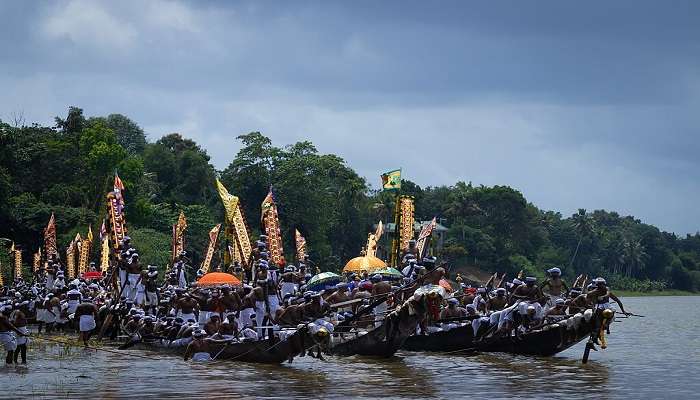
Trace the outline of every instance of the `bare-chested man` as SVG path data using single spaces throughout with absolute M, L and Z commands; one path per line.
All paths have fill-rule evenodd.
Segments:
M 466 308 L 458 307 L 459 300 L 455 298 L 451 298 L 447 300 L 448 306 L 441 311 L 440 315 L 440 319 L 443 320 L 453 318 L 465 317 L 467 314 Z
M 551 298 L 550 304 L 554 304 L 555 300 L 558 298 L 562 298 L 569 289 L 568 287 L 561 277 L 561 270 L 556 267 L 548 270 L 549 278 L 544 281 L 540 288 Z M 546 287 L 549 289 L 545 291 Z
M 205 332 L 201 330 L 197 330 L 192 333 L 193 339 L 189 344 L 184 355 L 184 360 L 187 361 L 191 357 L 193 361 L 211 361 L 210 347 L 205 339 Z
M 506 293 L 507 292 L 505 288 L 497 288 L 495 297 L 491 297 L 487 300 L 486 305 L 486 312 L 495 311 L 499 311 L 505 308 L 508 302 L 507 300 Z
M 373 285 L 372 290 L 372 296 L 376 301 L 387 296 L 392 291 L 390 283 L 381 280 L 381 275 L 375 274 L 370 279 Z M 375 328 L 381 325 L 388 307 L 387 301 L 384 301 L 379 304 L 375 306 L 374 310 L 375 318 Z
M 27 335 L 23 333 L 7 318 L 11 312 L 11 308 L 8 306 L 4 306 L 0 312 L 0 343 L 2 343 L 7 354 L 6 357 L 6 364 L 12 364 L 14 360 L 14 353 L 17 348 L 17 342 L 13 332 L 22 337 Z
M 78 305 L 75 312 L 75 318 L 79 324 L 80 338 L 83 342 L 86 348 L 88 345 L 88 341 L 94 329 L 96 328 L 97 308 L 88 298 L 84 302 Z
M 539 288 L 536 284 L 536 277 L 525 277 L 525 285 L 519 285 L 514 291 L 511 297 L 511 303 L 524 300 L 531 301 L 537 300 L 540 292 Z
M 27 327 L 27 321 L 26 314 L 29 301 L 27 301 L 17 304 L 18 308 L 13 311 L 10 317 L 10 319 L 17 329 L 24 334 L 24 336 L 20 335 L 16 338 L 17 348 L 14 354 L 14 361 L 17 365 L 20 354 L 22 359 L 22 364 L 26 364 L 26 355 L 29 331 Z
M 198 301 L 188 294 L 186 292 L 176 303 L 175 307 L 176 315 L 182 318 L 186 321 L 192 320 L 196 321 L 195 315 L 195 311 L 198 307 Z

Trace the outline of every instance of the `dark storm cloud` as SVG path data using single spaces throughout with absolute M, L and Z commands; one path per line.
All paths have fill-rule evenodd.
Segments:
M 494 2 L 261 2 L 128 2 L 65 1 L 61 2 L 0 2 L 0 14 L 13 16 L 0 28 L 0 81 L 5 93 L 0 102 L 0 118 L 7 118 L 11 112 L 23 110 L 28 119 L 47 123 L 69 105 L 80 105 L 92 116 L 121 111 L 143 125 L 153 140 L 174 130 L 192 137 L 208 149 L 217 168 L 224 168 L 239 148 L 233 137 L 252 130 L 261 130 L 280 145 L 310 138 L 322 151 L 338 153 L 373 183 L 380 171 L 402 165 L 408 177 L 423 185 L 452 184 L 458 179 L 487 184 L 508 184 L 518 188 L 538 206 L 569 213 L 579 207 L 614 209 L 681 233 L 698 231 L 700 190 L 695 187 L 698 176 L 700 81 L 700 6 L 695 2 Z

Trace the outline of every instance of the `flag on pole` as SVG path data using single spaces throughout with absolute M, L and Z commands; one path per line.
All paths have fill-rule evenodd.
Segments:
M 283 247 L 277 209 L 273 192 L 272 187 L 271 187 L 261 206 L 262 210 L 261 220 L 267 239 L 267 246 L 270 253 L 270 259 L 276 266 L 283 266 L 285 263 L 283 252 Z
M 382 183 L 382 190 L 401 190 L 401 169 L 397 169 L 392 171 L 387 172 L 381 175 Z
M 35 254 L 34 253 L 33 262 L 33 271 L 35 272 L 39 270 L 41 266 L 41 246 Z
M 75 277 L 76 269 L 76 252 L 77 246 L 75 238 L 73 241 L 71 241 L 66 251 L 66 255 L 67 269 L 68 278 L 71 279 Z
M 47 257 L 54 255 L 58 255 L 56 240 L 56 232 L 55 217 L 53 212 L 46 228 L 44 231 L 44 248 L 46 252 Z
M 206 254 L 202 264 L 201 268 L 205 273 L 209 272 L 210 267 L 214 252 L 216 251 L 216 247 L 218 236 L 221 226 L 221 224 L 217 224 L 209 233 L 209 241 Z
M 226 253 L 224 262 L 229 264 L 233 261 L 237 261 L 245 267 L 252 252 L 252 247 L 241 203 L 238 197 L 231 195 L 222 183 L 217 179 L 216 183 L 218 192 L 225 210 L 225 223 L 226 221 L 225 235 L 226 239 L 230 241 L 232 245 L 233 252 Z
M 93 236 L 92 231 L 89 225 L 89 230 L 86 239 L 82 240 L 79 257 L 78 273 L 83 274 L 87 271 L 90 255 L 92 244 Z
M 409 249 L 409 241 L 413 239 L 414 231 L 414 200 L 412 196 L 401 196 L 399 200 L 399 211 L 400 215 L 399 224 L 399 248 L 401 251 Z
M 123 196 L 124 186 L 121 180 L 115 172 L 115 177 L 113 191 L 107 194 L 108 204 L 109 223 L 110 221 L 113 237 L 113 246 L 116 250 L 127 233 L 126 223 L 124 213 L 124 198 Z
M 435 216 L 430 223 L 423 227 L 420 233 L 416 242 L 417 250 L 418 252 L 417 257 L 419 261 L 426 255 L 432 233 L 437 224 Z
M 104 218 L 99 232 L 100 243 L 101 242 L 105 239 L 107 235 L 107 231 L 106 226 Z
M 185 239 L 184 235 L 187 227 L 187 223 L 184 211 L 181 210 L 177 223 L 173 227 L 172 257 L 172 262 L 174 263 L 180 253 L 184 251 L 185 245 Z
M 306 240 L 298 230 L 299 229 L 295 229 L 295 239 L 297 258 L 300 262 L 305 260 L 306 256 L 307 256 L 306 247 Z
M 22 264 L 22 254 L 21 250 L 16 249 L 14 242 L 12 242 L 11 252 L 14 258 L 14 267 L 15 267 L 14 271 L 15 279 L 17 278 L 21 278 L 22 276 L 22 272 L 21 268 Z

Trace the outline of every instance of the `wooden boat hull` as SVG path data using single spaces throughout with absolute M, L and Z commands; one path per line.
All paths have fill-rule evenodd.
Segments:
M 387 338 L 385 331 L 386 327 L 382 325 L 364 334 L 340 343 L 333 345 L 327 353 L 338 356 L 350 356 L 355 355 L 381 357 L 384 358 L 392 357 L 399 349 L 407 337 L 407 335 L 396 335 L 391 338 Z M 344 335 L 352 335 L 352 333 L 348 333 Z
M 473 342 L 473 329 L 470 323 L 447 331 L 436 332 L 426 335 L 413 335 L 407 338 L 402 347 L 403 350 L 412 351 L 445 352 L 456 352 L 462 350 L 469 351 L 474 349 Z
M 217 360 L 237 361 L 254 363 L 277 364 L 292 360 L 296 356 L 302 354 L 316 343 L 306 332 L 299 331 L 282 341 L 277 338 L 271 340 L 249 341 L 234 343 L 210 343 L 210 356 Z M 134 347 L 166 352 L 180 356 L 184 356 L 188 343 L 183 345 L 175 345 L 171 341 L 160 339 L 141 342 Z
M 519 339 L 513 336 L 475 342 L 475 349 L 482 352 L 502 352 L 525 355 L 551 356 L 563 351 L 590 337 L 592 327 L 591 323 L 586 322 L 581 324 L 577 329 L 568 329 L 562 325 L 546 330 L 532 332 L 522 335 Z

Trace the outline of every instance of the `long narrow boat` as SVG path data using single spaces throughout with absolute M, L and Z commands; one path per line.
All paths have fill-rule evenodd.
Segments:
M 424 335 L 413 335 L 408 337 L 401 349 L 412 351 L 447 352 L 455 352 L 461 350 L 468 351 L 474 348 L 472 343 L 473 337 L 473 329 L 470 323 L 445 331 L 439 331 Z
M 342 333 L 335 333 L 326 352 L 332 355 L 342 356 L 361 355 L 387 358 L 392 356 L 398 351 L 409 336 L 414 333 L 417 325 L 424 317 L 426 310 L 425 302 L 423 298 L 419 300 L 409 300 L 396 310 L 388 314 L 380 326 L 365 332 L 353 331 Z
M 561 322 L 550 324 L 541 329 L 523 334 L 518 337 L 510 336 L 473 341 L 474 337 L 472 326 L 468 324 L 446 331 L 440 331 L 425 335 L 415 335 L 407 338 L 402 349 L 410 351 L 450 352 L 461 351 L 502 352 L 517 354 L 550 356 L 565 350 L 590 336 L 592 324 L 584 319 L 582 315 L 577 315 Z
M 265 340 L 222 343 L 215 342 L 209 343 L 211 357 L 217 360 L 224 360 L 271 364 L 279 364 L 287 361 L 291 362 L 293 358 L 304 353 L 308 349 L 315 345 L 319 342 L 312 336 L 307 327 L 303 327 L 283 340 L 277 337 Z M 133 346 L 137 348 L 168 352 L 175 355 L 183 356 L 189 342 L 185 341 L 171 341 L 163 339 L 154 339 L 152 340 L 144 340 Z
M 577 327 L 573 328 L 561 323 L 552 324 L 541 330 L 531 332 L 524 334 L 519 337 L 511 336 L 498 338 L 494 340 L 475 341 L 474 346 L 477 351 L 486 352 L 503 352 L 526 355 L 552 356 L 571 347 L 585 339 L 589 338 L 592 330 L 592 323 L 583 321 Z

